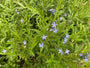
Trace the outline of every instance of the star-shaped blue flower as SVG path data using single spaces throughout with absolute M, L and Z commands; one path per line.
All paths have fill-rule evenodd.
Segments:
M 43 49 L 43 42 L 41 45 L 39 42 L 39 47 L 42 47 Z
M 55 28 L 53 31 L 55 33 L 57 33 L 58 29 Z
M 84 59 L 86 63 L 88 60 L 86 57 L 85 59 Z
M 57 49 L 60 51 L 57 53 L 61 53 L 62 56 L 63 52 L 62 49 Z
M 42 40 L 46 40 L 46 37 L 48 37 L 43 34 L 43 36 L 41 36 Z
M 53 25 L 51 26 L 56 28 L 57 24 L 56 25 L 54 21 L 51 25 Z
M 51 10 L 47 10 L 50 11 L 53 15 L 56 11 L 56 9 L 49 9 Z
M 2 52 L 3 53 L 5 53 L 7 50 L 4 49 Z
M 70 50 L 66 49 L 65 54 L 69 54 Z
M 23 44 L 26 45 L 26 41 L 24 41 Z
M 83 53 L 81 53 L 78 55 L 82 57 L 83 55 Z
M 67 38 L 64 38 L 63 43 L 64 45 L 67 41 Z
M 63 45 L 64 44 L 66 43 L 68 39 L 66 39 L 70 37 L 69 36 L 67 33 L 66 36 L 63 41 Z

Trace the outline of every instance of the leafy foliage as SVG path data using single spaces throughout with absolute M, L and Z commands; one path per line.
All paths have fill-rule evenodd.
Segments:
M 21 67 L 26 68 L 32 67 L 30 68 L 78 68 L 76 67 L 81 68 L 87 67 L 88 68 L 90 67 L 90 54 L 89 56 L 90 50 L 90 1 L 88 0 L 64 0 L 1 0 L 0 3 L 0 67 L 3 68 L 9 68 L 9 67 L 13 68 L 17 68 Z M 82 52 L 83 56 L 78 55 Z M 62 49 L 62 52 L 59 52 L 59 49 Z M 42 43 L 44 43 L 40 46 L 42 47 L 38 46 Z M 85 59 L 88 59 L 88 61 L 85 61 Z M 44 36 L 45 34 L 45 38 Z M 42 38 L 43 36 L 43 40 Z

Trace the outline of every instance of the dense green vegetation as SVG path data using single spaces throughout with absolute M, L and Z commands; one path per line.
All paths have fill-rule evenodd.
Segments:
M 0 0 L 0 68 L 86 68 L 90 68 L 90 44 L 90 0 Z

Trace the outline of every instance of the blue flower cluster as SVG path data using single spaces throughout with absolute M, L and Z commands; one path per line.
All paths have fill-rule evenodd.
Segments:
M 15 9 L 15 13 L 16 11 L 18 15 L 20 12 L 19 13 L 17 9 Z
M 60 52 L 57 53 L 61 53 L 59 54 L 63 55 L 63 50 L 61 49 L 57 50 Z M 65 54 L 69 54 L 70 50 L 66 49 Z
M 56 28 L 57 26 L 58 25 L 54 22 L 56 22 L 56 19 L 55 21 L 51 23 L 51 27 L 50 31 L 54 31 L 52 32 L 57 33 L 58 29 Z M 65 52 L 61 49 L 58 49 L 58 53 L 62 55 L 65 54 L 69 54 L 70 52 L 70 50 L 66 49 Z M 66 35 L 63 40 L 63 44 L 65 44 L 67 41 L 70 35 L 66 34 Z M 56 9 L 51 9 L 49 10 L 53 15 L 56 11 Z M 46 40 L 47 36 L 46 37 L 43 33 L 43 37 L 42 35 L 41 38 L 42 40 Z M 88 61 L 88 56 L 90 56 L 88 53 L 87 55 L 86 55 L 84 60 L 86 61 L 84 62 Z M 42 47 L 43 49 L 43 42 L 41 43 L 39 43 L 39 47 Z M 79 56 L 82 57 L 83 55 L 83 53 L 80 53 Z M 60 17 L 60 21 L 62 21 L 62 17 Z M 46 31 L 49 31 L 49 28 L 47 28 Z M 63 15 L 66 16 L 67 16 L 67 14 Z M 87 28 L 88 30 L 88 27 Z
M 43 36 L 41 36 L 42 41 L 43 40 L 46 40 L 46 37 L 48 37 L 43 34 Z M 42 47 L 43 49 L 43 41 L 41 45 L 39 42 L 39 47 Z
M 50 25 L 52 25 L 50 31 L 54 31 L 52 32 L 57 33 L 58 29 L 56 29 L 57 24 L 54 22 Z
M 89 55 L 88 52 L 84 59 L 85 62 L 88 62 L 88 58 L 90 57 L 90 53 Z M 83 57 L 83 53 L 80 53 L 79 56 L 82 57 Z
M 51 27 L 50 31 L 54 31 L 52 32 L 57 33 L 58 29 L 56 28 L 57 26 L 58 25 L 54 22 L 58 21 L 56 19 L 55 21 L 51 23 Z M 53 15 L 56 11 L 56 9 L 51 9 L 49 10 Z M 69 36 L 67 33 L 65 39 L 64 37 L 64 42 L 62 43 L 66 43 L 67 39 Z M 43 40 L 46 40 L 46 37 L 48 37 L 43 34 L 43 36 L 41 36 L 42 41 Z M 58 54 L 59 52 L 62 56 L 63 54 L 63 50 L 61 49 L 57 49 L 59 50 Z M 65 54 L 69 54 L 70 50 L 66 49 Z M 42 47 L 43 49 L 43 42 L 41 43 L 39 43 L 39 47 Z M 62 21 L 62 17 L 60 17 L 60 21 Z M 45 30 L 48 31 L 50 29 L 48 28 Z M 66 13 L 65 16 L 67 16 Z

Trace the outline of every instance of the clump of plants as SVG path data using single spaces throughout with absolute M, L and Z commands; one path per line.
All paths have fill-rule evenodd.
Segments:
M 90 1 L 88 0 L 72 0 L 74 1 L 69 0 L 65 1 L 67 0 L 4 0 L 0 1 L 0 67 L 3 68 L 10 68 L 8 67 L 15 68 L 30 68 L 28 67 L 35 68 L 82 68 L 86 67 L 89 68 L 90 66 L 90 23 Z

